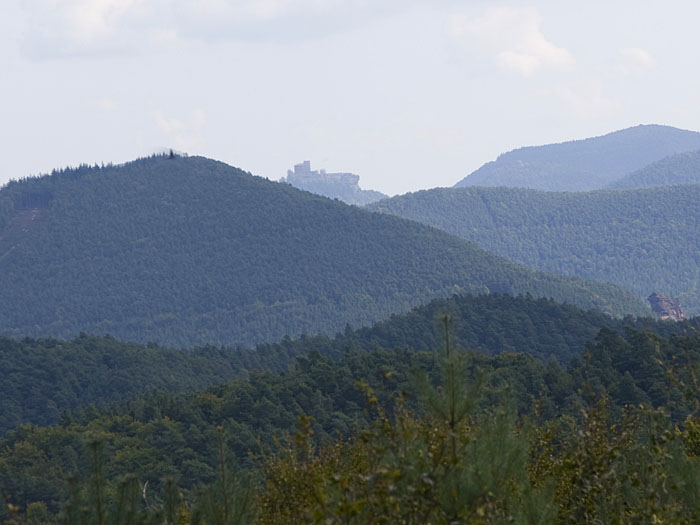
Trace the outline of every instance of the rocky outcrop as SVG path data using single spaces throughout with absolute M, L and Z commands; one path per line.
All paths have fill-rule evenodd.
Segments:
M 331 198 L 336 198 L 353 205 L 362 206 L 382 199 L 388 196 L 373 190 L 364 190 L 359 187 L 359 176 L 352 173 L 330 173 L 323 169 L 319 170 L 311 170 L 310 161 L 305 161 L 294 166 L 294 171 L 288 170 L 287 177 L 279 180 L 297 188 Z
M 680 321 L 685 319 L 685 315 L 678 300 L 664 296 L 655 292 L 648 297 L 648 300 L 651 306 L 653 312 L 663 320 L 669 320 Z

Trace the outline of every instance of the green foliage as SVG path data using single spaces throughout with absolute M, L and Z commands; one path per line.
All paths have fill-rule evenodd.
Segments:
M 470 419 L 470 424 L 461 424 L 451 429 L 443 419 L 419 418 L 407 411 L 401 410 L 393 417 L 380 416 L 372 425 L 349 440 L 316 449 L 304 434 L 296 447 L 284 450 L 262 466 L 266 482 L 260 498 L 260 523 L 341 523 L 345 524 L 382 523 L 549 523 L 555 512 L 550 499 L 551 488 L 535 488 L 527 476 L 528 440 L 505 413 L 487 414 Z M 457 456 L 452 454 L 450 443 L 455 440 Z
M 680 323 L 662 322 L 648 318 L 613 319 L 597 311 L 584 311 L 572 305 L 562 304 L 550 299 L 534 299 L 530 295 L 514 297 L 497 294 L 476 296 L 454 296 L 450 299 L 436 300 L 405 314 L 394 315 L 389 319 L 369 327 L 336 335 L 332 346 L 328 346 L 317 339 L 313 347 L 327 355 L 341 355 L 337 352 L 347 347 L 370 350 L 377 348 L 410 348 L 427 351 L 443 345 L 443 327 L 440 318 L 446 314 L 451 318 L 451 337 L 455 348 L 470 349 L 491 355 L 501 352 L 523 352 L 544 360 L 553 357 L 564 363 L 582 355 L 586 343 L 595 337 L 601 328 L 606 327 L 617 332 L 623 332 L 626 326 L 641 331 L 649 331 L 665 336 L 693 333 L 700 327 L 700 319 L 693 319 Z M 301 339 L 294 342 L 309 345 L 310 339 Z
M 628 189 L 691 184 L 700 184 L 700 151 L 691 151 L 671 155 L 615 181 L 609 185 L 609 189 Z
M 109 333 L 121 339 L 189 347 L 196 344 L 254 344 L 306 333 L 334 333 L 348 324 L 366 325 L 435 298 L 460 293 L 527 293 L 618 314 L 642 314 L 644 309 L 637 299 L 618 287 L 536 272 L 505 260 L 443 232 L 394 217 L 372 213 L 253 176 L 230 166 L 206 159 L 157 156 L 120 166 L 82 167 L 9 184 L 0 191 L 0 202 L 12 201 L 16 209 L 0 238 L 0 333 L 10 336 L 48 336 L 73 337 L 82 331 L 97 334 Z
M 162 348 L 155 345 L 144 345 L 120 342 L 111 337 L 95 337 L 82 335 L 71 341 L 48 339 L 38 340 L 27 338 L 18 341 L 0 337 L 0 369 L 3 379 L 0 385 L 0 434 L 23 423 L 44 425 L 56 423 L 62 418 L 70 419 L 69 410 L 90 405 L 101 407 L 128 399 L 136 394 L 157 390 L 180 391 L 201 388 L 242 376 L 250 369 L 284 370 L 294 357 L 283 345 L 253 350 L 205 347 L 189 351 Z
M 631 407 L 614 420 L 602 401 L 598 406 L 585 410 L 579 421 L 563 418 L 541 429 L 535 443 L 535 456 L 531 466 L 534 479 L 552 478 L 557 480 L 556 501 L 559 508 L 559 523 L 601 523 L 622 524 L 651 523 L 693 523 L 700 517 L 700 506 L 697 499 L 697 492 L 700 487 L 697 459 L 687 454 L 672 430 L 669 419 L 662 411 Z
M 687 315 L 700 314 L 700 261 L 697 255 L 697 232 L 700 227 L 700 185 L 639 190 L 557 194 L 531 190 L 492 188 L 435 189 L 392 198 L 370 206 L 374 210 L 390 213 L 436 227 L 475 243 L 486 249 L 517 262 L 546 271 L 615 283 L 645 299 L 654 291 L 679 298 Z
M 700 134 L 666 126 L 652 125 L 641 125 L 597 137 L 555 144 L 520 148 L 500 155 L 497 160 L 486 164 L 459 182 L 454 186 L 503 186 L 538 189 L 550 191 L 585 191 L 604 188 L 629 173 L 675 153 L 700 149 Z
M 693 523 L 700 517 L 697 496 L 700 480 L 696 458 L 688 454 L 671 429 L 670 419 L 663 411 L 631 407 L 614 417 L 603 402 L 583 409 L 577 418 L 565 415 L 533 427 L 525 420 L 516 421 L 512 409 L 472 411 L 479 388 L 472 383 L 467 394 L 461 385 L 470 384 L 457 358 L 448 351 L 442 360 L 441 386 L 436 389 L 427 385 L 425 412 L 421 418 L 400 406 L 390 418 L 379 405 L 377 419 L 350 439 L 315 448 L 307 424 L 297 436 L 296 445 L 267 460 L 263 470 L 266 483 L 260 499 L 261 523 L 525 523 Z M 366 389 L 371 403 L 377 404 L 372 389 Z
M 679 475 L 686 475 L 697 455 L 697 418 L 700 401 L 695 381 L 700 361 L 700 339 L 675 335 L 666 338 L 632 330 L 620 333 L 606 328 L 587 347 L 586 356 L 563 367 L 554 360 L 543 362 L 525 354 L 505 353 L 491 356 L 454 350 L 449 358 L 435 361 L 434 353 L 405 350 L 348 350 L 339 362 L 314 351 L 299 358 L 286 373 L 258 372 L 232 382 L 195 393 L 150 393 L 109 409 L 86 408 L 53 427 L 20 426 L 0 441 L 0 485 L 12 504 L 23 510 L 33 503 L 43 503 L 51 513 L 58 512 L 71 493 L 64 481 L 72 472 L 79 479 L 89 479 L 94 466 L 85 445 L 98 440 L 103 448 L 101 468 L 107 501 L 115 501 L 125 475 L 132 474 L 163 502 L 169 477 L 179 487 L 186 502 L 199 501 L 200 512 L 221 510 L 218 503 L 208 503 L 230 490 L 217 484 L 222 479 L 239 494 L 247 491 L 236 473 L 256 468 L 260 457 L 273 457 L 271 465 L 279 465 L 278 491 L 284 487 L 311 506 L 318 505 L 315 489 L 319 480 L 336 513 L 357 505 L 345 500 L 332 472 L 345 472 L 348 485 L 371 494 L 373 484 L 360 483 L 375 463 L 362 440 L 368 441 L 388 467 L 375 481 L 389 487 L 392 468 L 410 458 L 413 474 L 402 479 L 402 491 L 429 490 L 420 475 L 431 461 L 424 455 L 437 447 L 442 462 L 467 457 L 502 461 L 514 454 L 505 464 L 493 463 L 494 473 L 478 462 L 464 462 L 457 481 L 448 475 L 443 483 L 470 483 L 508 484 L 509 465 L 522 465 L 522 454 L 545 433 L 554 452 L 575 454 L 583 445 L 576 437 L 587 432 L 601 439 L 603 450 L 623 451 L 630 439 L 648 447 L 651 429 L 662 453 L 683 454 L 692 459 L 678 461 Z M 518 488 L 536 499 L 499 500 L 496 509 L 541 508 L 533 502 L 550 490 L 548 484 Z M 641 401 L 648 410 L 665 410 L 652 418 L 627 416 L 624 405 Z M 472 499 L 439 503 L 452 509 L 494 503 L 480 491 Z M 300 417 L 307 417 L 295 445 L 280 437 L 294 429 Z M 565 463 L 537 467 L 556 477 L 565 476 Z M 594 475 L 606 480 L 604 465 L 581 475 L 584 484 Z M 608 398 L 604 419 L 592 411 L 600 399 Z M 625 478 L 613 490 L 625 490 L 634 478 Z M 268 505 L 266 514 L 291 512 L 286 505 L 273 511 Z M 678 487 L 689 487 L 690 481 L 670 478 Z M 509 454 L 493 454 L 488 447 L 503 447 Z M 589 431 L 586 420 L 595 417 L 599 423 Z M 230 467 L 221 475 L 222 454 Z M 660 418 L 664 424 L 654 431 L 651 424 Z M 627 461 L 639 456 L 654 461 L 637 450 Z M 596 449 L 586 453 L 585 462 L 591 460 Z M 660 461 L 659 472 L 672 467 Z M 308 452 L 298 452 L 300 441 Z M 472 493 L 460 488 L 459 495 Z
M 583 354 L 587 344 L 603 326 L 622 334 L 627 327 L 655 332 L 665 336 L 695 329 L 699 320 L 676 323 L 666 323 L 650 320 L 615 320 L 595 311 L 584 312 L 573 306 L 559 304 L 551 300 L 490 294 L 482 296 L 457 296 L 444 300 L 435 300 L 406 314 L 394 316 L 371 327 L 344 331 L 331 338 L 325 336 L 286 338 L 278 343 L 260 345 L 254 349 L 233 349 L 206 347 L 188 351 L 121 342 L 109 337 L 80 336 L 72 341 L 27 338 L 17 341 L 0 337 L 0 370 L 4 379 L 0 384 L 0 434 L 25 423 L 44 425 L 71 420 L 70 410 L 85 409 L 90 405 L 99 409 L 149 391 L 187 391 L 244 377 L 256 370 L 285 371 L 299 358 L 312 352 L 340 360 L 348 349 L 372 351 L 381 348 L 429 350 L 442 345 L 440 315 L 449 314 L 452 318 L 451 335 L 454 348 L 469 349 L 491 355 L 507 352 L 523 352 L 543 360 L 553 358 L 563 364 Z M 326 369 L 315 370 L 319 362 L 303 358 L 298 362 L 320 374 L 328 374 Z M 632 401 L 636 387 L 629 386 Z M 362 373 L 368 376 L 373 372 L 366 367 Z M 148 410 L 134 408 L 135 413 Z

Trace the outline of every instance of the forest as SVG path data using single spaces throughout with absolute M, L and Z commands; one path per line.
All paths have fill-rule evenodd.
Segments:
M 0 469 L 0 525 L 700 525 L 700 71 L 700 2 L 562 2 L 535 0 L 0 0 Z
M 218 162 L 202 158 L 159 155 L 118 166 L 86 166 L 10 183 L 0 191 L 0 210 L 15 210 L 0 228 L 0 284 L 4 300 L 0 302 L 0 334 L 16 338 L 25 336 L 73 338 L 82 332 L 98 335 L 109 334 L 122 340 L 186 347 L 197 345 L 253 345 L 303 334 L 332 334 L 350 324 L 361 327 L 434 299 L 460 293 L 529 293 L 620 316 L 648 314 L 648 306 L 618 286 L 543 273 L 515 264 L 444 232 L 403 219 L 370 212 L 257 177 Z
M 700 260 L 697 249 L 700 242 L 700 210 L 697 205 L 700 195 L 700 185 L 687 185 L 623 191 L 602 191 L 575 193 L 556 193 L 510 188 L 464 188 L 427 190 L 384 200 L 369 207 L 374 210 L 390 213 L 436 227 L 476 243 L 486 249 L 517 262 L 546 271 L 615 283 L 645 299 L 654 292 L 678 298 L 687 314 L 696 316 L 700 311 Z
M 700 150 L 674 154 L 642 168 L 608 185 L 610 189 L 630 189 L 650 187 L 695 184 L 700 183 Z
M 82 166 L 10 183 L 0 190 L 0 438 L 0 521 L 3 525 L 74 524 L 406 524 L 693 523 L 700 520 L 700 317 L 677 322 L 655 319 L 643 301 L 648 288 L 678 296 L 693 315 L 700 268 L 696 259 L 698 185 L 573 194 L 498 188 L 437 189 L 385 200 L 365 210 L 269 181 L 215 161 L 172 154 L 154 156 L 118 166 Z M 692 137 L 644 126 L 633 133 L 670 132 L 665 149 Z
M 686 334 L 700 328 L 696 319 L 680 323 L 663 322 L 649 318 L 640 319 L 628 318 L 616 320 L 595 311 L 583 311 L 573 305 L 563 305 L 550 300 L 492 294 L 477 296 L 457 296 L 436 301 L 368 327 L 353 329 L 349 326 L 332 337 L 321 335 L 284 338 L 278 342 L 238 348 L 206 346 L 186 350 L 118 341 L 110 336 L 99 337 L 82 334 L 72 340 L 24 338 L 20 340 L 0 338 L 0 368 L 3 372 L 3 380 L 0 384 L 0 435 L 22 423 L 41 425 L 57 424 L 65 413 L 91 405 L 98 409 L 153 391 L 181 392 L 199 389 L 244 377 L 255 371 L 284 372 L 301 356 L 313 350 L 325 357 L 340 359 L 349 350 L 405 349 L 426 351 L 439 347 L 443 332 L 434 320 L 448 313 L 453 319 L 451 327 L 453 344 L 456 348 L 474 350 L 486 355 L 519 351 L 545 361 L 552 358 L 564 364 L 581 355 L 587 343 L 604 327 L 621 334 L 628 328 L 652 332 L 665 336 Z
M 432 351 L 398 350 L 348 350 L 338 361 L 314 351 L 299 356 L 284 373 L 262 372 L 196 392 L 153 392 L 135 397 L 124 404 L 75 410 L 53 426 L 20 425 L 0 440 L 0 482 L 9 505 L 0 512 L 7 523 L 69 522 L 79 515 L 84 523 L 367 523 L 377 519 L 390 523 L 581 523 L 651 523 L 655 520 L 689 523 L 698 518 L 700 428 L 697 379 L 700 344 L 696 334 L 663 336 L 627 327 L 622 334 L 604 327 L 585 346 L 584 352 L 565 366 L 553 358 L 543 361 L 521 352 L 505 352 L 492 356 L 456 348 L 451 345 L 449 316 L 443 317 L 443 346 Z

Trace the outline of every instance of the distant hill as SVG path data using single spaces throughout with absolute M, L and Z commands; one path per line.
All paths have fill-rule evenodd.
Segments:
M 359 176 L 352 173 L 328 173 L 324 170 L 311 170 L 310 161 L 305 161 L 294 166 L 294 171 L 289 170 L 286 178 L 281 178 L 280 182 L 287 183 L 297 188 L 330 198 L 342 200 L 348 204 L 363 206 L 387 197 L 385 194 L 372 190 L 364 190 L 359 187 Z
M 332 338 L 325 336 L 286 338 L 279 342 L 259 345 L 254 349 L 205 347 L 190 351 L 121 342 L 110 337 L 80 336 L 71 341 L 25 338 L 19 341 L 0 337 L 0 434 L 25 423 L 44 425 L 57 423 L 64 412 L 92 404 L 98 406 L 124 401 L 152 390 L 183 391 L 196 389 L 245 377 L 248 373 L 261 370 L 284 372 L 301 356 L 314 352 L 340 360 L 348 350 L 406 349 L 428 351 L 441 348 L 445 341 L 441 316 L 447 314 L 451 317 L 450 332 L 453 347 L 469 349 L 490 355 L 506 352 L 524 352 L 544 361 L 552 357 L 564 364 L 582 355 L 586 344 L 604 327 L 622 333 L 629 327 L 663 335 L 680 334 L 699 327 L 700 318 L 680 323 L 665 323 L 650 319 L 616 320 L 596 311 L 583 311 L 574 306 L 559 304 L 551 300 L 490 294 L 479 296 L 460 296 L 432 301 L 428 304 L 369 327 L 353 330 L 349 328 Z
M 471 241 L 502 256 L 538 269 L 616 283 L 632 291 L 645 300 L 653 291 L 678 298 L 687 314 L 700 315 L 700 185 L 624 191 L 600 191 L 585 193 L 555 193 L 532 190 L 504 188 L 471 188 L 437 189 L 403 195 L 374 204 L 371 209 L 393 214 L 437 227 Z
M 700 184 L 700 150 L 674 154 L 640 169 L 611 183 L 608 187 L 612 189 L 628 189 L 691 184 Z
M 584 191 L 604 188 L 620 178 L 649 164 L 673 154 L 700 149 L 700 133 L 658 125 L 641 125 L 597 137 L 555 144 L 520 148 L 501 155 L 494 161 L 486 164 L 457 183 L 454 187 L 475 186 L 502 186 L 537 189 L 552 191 Z
M 628 292 L 614 286 L 539 273 L 507 261 L 444 232 L 395 217 L 373 213 L 257 177 L 209 159 L 158 156 L 115 167 L 82 167 L 10 184 L 0 191 L 0 208 L 7 211 L 0 218 L 0 333 L 10 336 L 73 336 L 81 332 L 112 335 L 120 339 L 183 346 L 198 344 L 248 345 L 306 333 L 333 333 L 347 324 L 366 325 L 437 297 L 468 292 L 530 293 L 616 314 L 646 314 L 649 310 Z

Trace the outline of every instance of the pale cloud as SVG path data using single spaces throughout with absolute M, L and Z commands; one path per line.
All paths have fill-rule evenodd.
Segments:
M 68 2 L 64 17 L 71 35 L 78 41 L 91 41 L 102 38 L 112 36 L 118 31 L 118 23 L 128 12 L 136 7 L 136 0 L 89 0 L 91 1 Z M 55 9 L 57 4 L 53 4 Z
M 447 28 L 448 33 L 453 39 L 478 48 L 491 55 L 502 69 L 525 76 L 530 76 L 542 70 L 570 70 L 574 64 L 574 58 L 568 50 L 558 46 L 546 39 L 541 29 L 541 16 L 535 8 L 494 7 L 486 10 L 482 16 L 474 18 L 463 15 L 451 15 L 448 21 Z
M 233 22 L 251 22 L 263 20 L 270 20 L 303 12 L 326 12 L 350 4 L 368 4 L 364 2 L 355 2 L 349 0 L 206 0 L 173 0 L 173 5 L 180 13 L 213 19 L 226 19 Z
M 656 67 L 656 60 L 646 51 L 640 48 L 628 47 L 620 50 L 619 54 L 620 60 L 615 69 L 619 73 L 624 76 L 636 76 L 644 74 Z
M 114 54 L 135 51 L 144 43 L 144 36 L 162 27 L 157 17 L 160 10 L 170 0 L 23 0 L 22 6 L 27 16 L 27 26 L 22 41 L 22 49 L 27 56 L 38 58 L 48 58 L 61 56 Z
M 167 116 L 160 110 L 153 111 L 153 117 L 157 126 L 166 137 L 168 141 L 173 143 L 176 149 L 186 152 L 193 152 L 203 146 L 205 142 L 201 133 L 206 123 L 206 117 L 203 110 L 196 108 L 191 111 L 189 116 L 184 119 L 175 117 Z
M 618 101 L 605 96 L 601 82 L 594 80 L 585 80 L 571 84 L 555 86 L 546 96 L 553 96 L 569 115 L 580 121 L 592 121 L 613 116 L 621 110 L 622 106 Z
M 138 53 L 142 53 L 153 47 L 167 47 L 184 38 L 207 41 L 234 39 L 291 40 L 322 35 L 383 13 L 402 9 L 418 0 L 156 0 L 21 0 L 28 25 L 21 45 L 25 55 L 35 58 L 57 58 L 69 56 Z
M 100 109 L 106 112 L 111 112 L 117 110 L 117 105 L 115 101 L 110 97 L 103 97 L 95 101 L 95 106 Z

